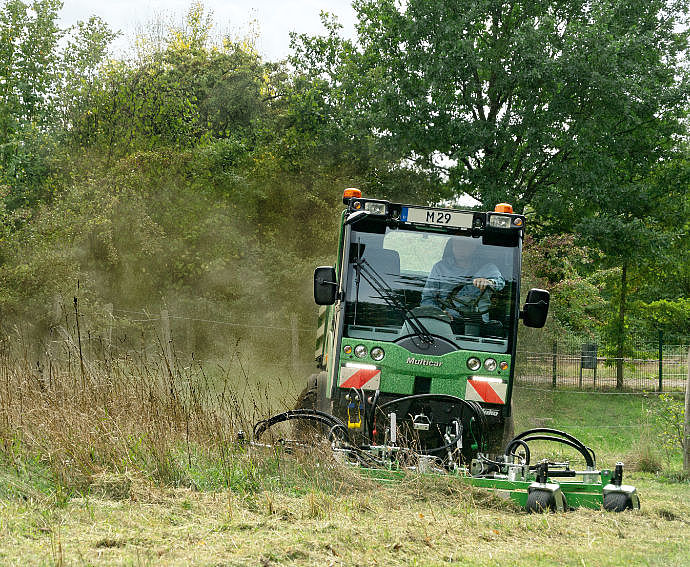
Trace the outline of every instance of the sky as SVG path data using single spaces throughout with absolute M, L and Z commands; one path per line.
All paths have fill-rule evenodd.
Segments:
M 250 22 L 256 20 L 259 34 L 256 46 L 260 54 L 270 60 L 282 59 L 289 54 L 289 31 L 314 35 L 323 32 L 320 20 L 320 11 L 327 11 L 337 16 L 340 23 L 344 26 L 343 34 L 349 37 L 354 36 L 355 16 L 350 0 L 256 0 L 249 2 L 234 0 L 203 0 L 206 11 L 211 11 L 218 30 L 234 37 L 242 37 L 250 28 Z M 80 20 L 86 20 L 92 15 L 97 15 L 107 22 L 113 30 L 119 30 L 123 33 L 113 44 L 114 55 L 124 52 L 130 44 L 136 30 L 160 14 L 174 18 L 174 22 L 181 22 L 193 0 L 102 0 L 98 3 L 91 0 L 63 0 L 64 4 L 60 14 L 60 22 L 63 27 L 71 26 Z

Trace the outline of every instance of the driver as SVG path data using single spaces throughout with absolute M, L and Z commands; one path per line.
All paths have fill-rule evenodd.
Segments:
M 479 256 L 479 240 L 472 238 L 456 237 L 449 239 L 445 247 L 442 259 L 433 266 L 422 293 L 421 305 L 433 306 L 441 309 L 453 320 L 469 313 L 480 313 L 482 321 L 489 322 L 489 309 L 492 292 L 504 289 L 505 281 L 496 265 L 492 263 L 482 262 Z

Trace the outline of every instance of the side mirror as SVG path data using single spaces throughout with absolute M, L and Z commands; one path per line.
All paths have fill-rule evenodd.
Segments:
M 317 267 L 314 273 L 314 300 L 317 305 L 331 305 L 336 301 L 337 286 L 335 268 L 328 266 Z
M 545 324 L 548 313 L 550 298 L 550 293 L 544 289 L 529 289 L 521 316 L 526 327 L 542 328 Z

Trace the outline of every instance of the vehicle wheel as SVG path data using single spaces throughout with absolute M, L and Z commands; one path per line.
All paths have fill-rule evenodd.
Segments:
M 294 409 L 317 409 L 317 382 L 318 374 L 312 374 L 307 380 L 307 384 L 297 398 Z
M 511 415 L 505 420 L 503 430 L 503 437 L 501 442 L 501 446 L 499 449 L 500 453 L 515 436 L 514 429 L 514 421 L 511 406 Z
M 514 420 L 511 412 L 511 416 L 505 419 L 502 424 L 496 424 L 497 426 L 491 428 L 487 433 L 488 440 L 487 447 L 487 452 L 492 455 L 502 455 L 506 446 L 514 437 Z
M 313 410 L 322 410 L 320 402 L 319 381 L 319 377 L 325 378 L 325 373 L 311 375 L 307 380 L 307 384 L 299 395 L 295 403 L 294 409 L 300 410 L 304 409 Z M 295 421 L 293 432 L 301 442 L 309 442 L 323 433 L 322 428 L 315 424 L 306 422 L 302 420 Z
M 541 513 L 549 511 L 556 511 L 556 503 L 554 495 L 551 491 L 536 489 L 529 493 L 527 501 L 526 508 L 529 513 Z
M 612 492 L 604 495 L 603 504 L 605 510 L 615 512 L 621 512 L 627 509 L 633 509 L 632 501 L 628 495 L 624 493 L 620 493 Z

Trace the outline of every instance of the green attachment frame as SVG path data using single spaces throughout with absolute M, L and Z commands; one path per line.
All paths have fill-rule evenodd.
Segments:
M 561 481 L 548 477 L 548 483 L 558 484 L 564 496 L 569 509 L 583 508 L 598 509 L 603 509 L 603 487 L 610 483 L 612 476 L 610 469 L 600 471 L 592 471 L 592 476 L 596 475 L 600 478 L 596 482 L 574 481 Z M 493 491 L 498 495 L 512 500 L 524 509 L 527 505 L 528 491 L 534 480 L 533 478 L 523 481 L 512 481 L 507 479 L 475 477 L 469 475 L 462 471 L 455 471 L 448 474 L 469 485 Z M 377 469 L 361 467 L 361 472 L 368 477 L 384 483 L 399 481 L 406 477 L 409 472 L 393 468 L 389 469 Z

